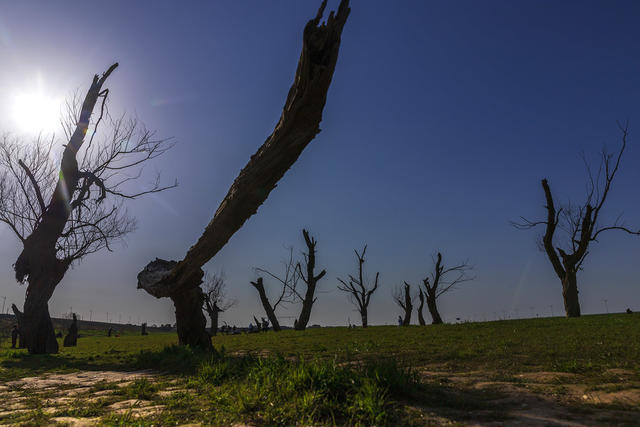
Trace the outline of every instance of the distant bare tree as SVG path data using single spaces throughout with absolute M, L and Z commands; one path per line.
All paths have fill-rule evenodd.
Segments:
M 69 102 L 67 116 L 62 119 L 68 141 L 60 157 L 55 156 L 55 141 L 39 138 L 31 145 L 5 135 L 0 141 L 0 222 L 6 223 L 24 247 L 14 265 L 16 281 L 28 283 L 20 328 L 30 354 L 57 353 L 58 347 L 48 308 L 48 301 L 69 268 L 87 255 L 103 249 L 112 250 L 111 245 L 135 229 L 135 220 L 129 216 L 123 206 L 123 201 L 176 186 L 161 186 L 159 177 L 145 190 L 132 189 L 132 183 L 140 177 L 147 162 L 165 153 L 172 145 L 167 139 L 160 139 L 135 120 L 110 117 L 106 102 L 110 89 L 102 89 L 105 81 L 117 67 L 117 62 L 100 76 L 95 75 L 82 103 L 78 98 Z M 100 102 L 98 118 L 92 119 L 94 108 Z M 106 128 L 104 136 L 95 135 Z
M 576 207 L 570 203 L 556 211 L 552 194 L 547 179 L 541 181 L 546 201 L 547 219 L 539 221 L 531 221 L 525 218 L 519 223 L 512 223 L 519 229 L 529 229 L 544 224 L 546 229 L 542 241 L 542 246 L 556 273 L 561 282 L 566 317 L 579 317 L 581 313 L 578 295 L 577 275 L 588 253 L 588 248 L 591 242 L 596 242 L 601 233 L 612 230 L 619 230 L 629 234 L 640 235 L 640 231 L 631 230 L 622 224 L 620 215 L 611 225 L 603 225 L 599 223 L 601 210 L 606 202 L 613 181 L 619 169 L 621 159 L 626 147 L 628 132 L 627 125 L 623 126 L 618 124 L 622 134 L 622 143 L 617 155 L 610 153 L 603 149 L 601 153 L 600 166 L 595 175 L 585 158 L 584 160 L 588 175 L 587 194 L 585 202 L 581 205 Z M 554 246 L 554 237 L 558 227 L 564 232 L 566 239 L 565 249 Z
M 474 268 L 466 262 L 450 267 L 445 267 L 442 262 L 442 256 L 439 251 L 434 261 L 434 270 L 430 277 L 426 277 L 423 281 L 427 302 L 427 306 L 432 317 L 432 324 L 439 324 L 443 323 L 442 319 L 437 308 L 437 301 L 440 296 L 450 291 L 454 290 L 461 284 L 475 278 L 468 276 L 468 272 Z
M 419 290 L 418 296 L 420 303 L 417 309 L 418 319 L 419 323 L 421 326 L 425 326 L 426 324 L 423 314 L 423 309 L 425 300 L 424 295 L 424 294 L 421 288 Z
M 376 273 L 374 284 L 371 286 L 365 282 L 363 271 L 363 266 L 365 262 L 365 256 L 367 245 L 365 245 L 362 252 L 360 254 L 356 249 L 354 251 L 358 260 L 358 277 L 356 278 L 351 275 L 348 276 L 348 281 L 338 278 L 339 283 L 338 289 L 349 294 L 351 303 L 356 306 L 357 309 L 361 316 L 362 325 L 365 329 L 368 324 L 368 308 L 371 296 L 378 287 L 379 272 Z
M 263 268 L 257 268 L 255 269 L 258 274 L 266 275 L 277 281 L 281 290 L 278 294 L 279 295 L 273 304 L 270 302 L 265 289 L 263 277 L 258 277 L 256 281 L 250 282 L 258 292 L 263 307 L 268 318 L 272 325 L 274 331 L 277 332 L 281 330 L 281 328 L 275 312 L 278 306 L 282 303 L 292 303 L 295 301 L 297 290 L 296 290 L 299 277 L 297 265 L 293 257 L 293 248 L 289 248 L 289 256 L 288 261 L 283 261 L 284 269 L 284 275 L 281 277 Z
M 203 285 L 204 297 L 204 305 L 203 307 L 209 315 L 211 323 L 210 328 L 210 333 L 213 337 L 217 334 L 218 326 L 219 313 L 223 312 L 237 304 L 237 300 L 234 299 L 230 300 L 226 298 L 226 284 L 224 274 L 222 272 L 215 274 L 206 273 L 204 277 Z
M 321 23 L 326 4 L 326 0 L 321 5 L 315 17 L 306 24 L 303 33 L 303 44 L 293 84 L 289 91 L 281 116 L 273 132 L 240 172 L 202 235 L 180 262 L 160 260 L 152 261 L 138 276 L 138 287 L 159 298 L 168 297 L 172 299 L 176 308 L 176 321 L 180 345 L 188 344 L 206 349 L 213 348 L 205 329 L 206 321 L 200 309 L 203 297 L 200 287 L 203 275 L 202 266 L 220 251 L 237 230 L 254 214 L 289 168 L 293 165 L 304 149 L 315 137 L 318 132 L 327 95 L 337 61 L 342 31 L 350 12 L 349 0 L 341 0 L 337 12 L 331 12 L 325 23 Z
M 315 275 L 316 253 L 316 247 L 317 241 L 311 236 L 307 230 L 303 229 L 303 235 L 307 248 L 307 252 L 303 254 L 304 272 L 300 262 L 296 265 L 298 276 L 306 284 L 306 292 L 303 296 L 295 292 L 298 297 L 302 300 L 302 308 L 299 316 L 294 325 L 296 330 L 305 330 L 310 318 L 312 307 L 316 300 L 315 294 L 318 281 L 326 275 L 326 269 Z
M 410 285 L 406 282 L 404 282 L 404 286 L 398 286 L 392 291 L 392 296 L 397 305 L 404 311 L 402 326 L 410 326 L 411 316 L 413 309 L 412 301 L 410 293 Z

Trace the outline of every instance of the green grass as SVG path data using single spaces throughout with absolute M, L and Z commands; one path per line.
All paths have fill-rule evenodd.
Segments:
M 175 345 L 177 339 L 174 333 L 157 333 L 146 336 L 130 335 L 109 338 L 99 334 L 88 334 L 79 339 L 77 348 L 64 348 L 56 355 L 29 356 L 24 350 L 10 350 L 6 341 L 0 344 L 0 384 L 13 379 L 47 373 L 83 370 L 123 370 L 152 369 L 162 374 L 154 380 L 143 378 L 121 387 L 111 383 L 96 383 L 90 391 L 111 391 L 121 399 L 149 400 L 166 408 L 159 414 L 135 420 L 139 425 L 201 422 L 226 425 L 239 422 L 265 425 L 322 424 L 370 425 L 421 424 L 420 415 L 432 410 L 455 421 L 464 421 L 467 413 L 474 410 L 487 420 L 498 419 L 505 408 L 491 406 L 501 391 L 463 390 L 448 379 L 447 373 L 478 371 L 486 373 L 486 379 L 520 385 L 524 383 L 518 374 L 543 371 L 572 373 L 594 389 L 601 383 L 616 381 L 610 369 L 621 368 L 631 372 L 631 380 L 640 381 L 640 314 L 582 316 L 578 319 L 550 318 L 401 328 L 388 326 L 363 329 L 329 328 L 214 337 L 215 353 L 208 354 Z M 133 421 L 133 413 L 110 414 L 108 407 L 116 397 L 90 405 L 80 399 L 56 415 L 100 416 L 104 425 L 126 425 Z M 47 421 L 35 399 L 30 412 L 16 415 L 12 421 Z M 443 373 L 427 382 L 419 375 L 423 367 Z M 563 384 L 557 384 L 554 395 L 561 397 Z M 173 393 L 161 392 L 170 386 Z

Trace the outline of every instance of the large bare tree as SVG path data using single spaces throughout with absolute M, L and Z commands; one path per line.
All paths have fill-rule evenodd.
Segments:
M 392 293 L 392 296 L 397 305 L 403 310 L 403 317 L 402 326 L 409 326 L 411 321 L 411 316 L 413 309 L 412 299 L 410 293 L 410 285 L 406 282 L 404 282 L 404 286 L 399 286 L 395 288 Z
M 218 328 L 219 313 L 223 312 L 236 305 L 238 300 L 232 299 L 228 299 L 226 295 L 226 284 L 224 274 L 223 272 L 211 274 L 207 272 L 204 277 L 204 305 L 203 307 L 209 316 L 211 324 L 210 327 L 210 333 L 213 337 L 217 334 Z
M 457 289 L 459 285 L 474 279 L 474 277 L 470 277 L 468 273 L 473 267 L 469 265 L 466 261 L 450 267 L 446 267 L 442 261 L 442 254 L 438 252 L 434 261 L 434 271 L 428 276 L 423 281 L 428 309 L 432 317 L 432 324 L 442 324 L 443 322 L 437 307 L 437 301 L 439 297 L 448 292 Z
M 577 275 L 588 253 L 590 242 L 596 242 L 602 233 L 613 230 L 618 230 L 629 234 L 640 235 L 640 230 L 631 230 L 622 223 L 620 215 L 613 223 L 605 225 L 601 224 L 601 213 L 606 201 L 626 147 L 628 134 L 628 126 L 619 124 L 622 142 L 617 154 L 602 149 L 598 171 L 594 171 L 583 156 L 588 176 L 586 199 L 583 204 L 576 206 L 569 203 L 557 210 L 547 178 L 541 181 L 546 203 L 546 220 L 534 221 L 523 218 L 521 222 L 512 224 L 521 229 L 528 229 L 541 225 L 545 225 L 545 233 L 542 239 L 542 246 L 562 285 L 562 292 L 566 317 L 579 317 L 581 313 L 578 294 Z M 565 244 L 561 248 L 555 241 L 558 228 L 564 235 Z
M 339 283 L 338 289 L 348 294 L 351 302 L 356 308 L 361 315 L 362 325 L 365 329 L 368 325 L 368 308 L 371 297 L 378 287 L 379 276 L 379 272 L 376 273 L 373 285 L 367 283 L 363 271 L 363 266 L 365 262 L 365 256 L 367 245 L 365 245 L 361 253 L 354 249 L 358 262 L 358 278 L 348 274 L 348 280 L 338 279 Z
M 124 209 L 121 201 L 170 188 L 161 186 L 159 178 L 145 191 L 132 190 L 131 182 L 140 177 L 145 163 L 166 152 L 171 145 L 170 141 L 156 137 L 135 120 L 124 117 L 114 118 L 108 113 L 107 100 L 109 89 L 103 89 L 104 83 L 117 67 L 117 62 L 101 75 L 95 75 L 84 99 L 70 102 L 67 116 L 62 120 L 68 141 L 58 159 L 55 140 L 45 141 L 39 137 L 32 145 L 6 136 L 0 141 L 0 221 L 6 223 L 22 244 L 23 248 L 14 265 L 16 281 L 28 282 L 23 314 L 15 308 L 29 353 L 57 353 L 58 347 L 48 309 L 48 301 L 70 266 L 90 254 L 103 249 L 112 250 L 111 245 L 135 229 L 135 222 Z M 92 119 L 92 113 L 99 102 L 99 114 Z
M 234 182 L 201 237 L 180 262 L 157 260 L 152 262 L 138 276 L 138 286 L 156 297 L 170 297 L 175 305 L 179 342 L 207 349 L 211 349 L 211 342 L 205 330 L 206 321 L 200 309 L 203 297 L 200 285 L 203 275 L 202 266 L 218 253 L 236 231 L 254 214 L 285 173 L 293 164 L 318 132 L 327 95 L 337 61 L 342 30 L 350 12 L 348 0 L 341 0 L 337 13 L 331 12 L 326 23 L 320 23 L 326 6 L 326 0 L 321 5 L 315 17 L 306 24 L 303 34 L 303 46 L 293 84 L 289 91 L 281 117 L 273 132 L 251 158 Z

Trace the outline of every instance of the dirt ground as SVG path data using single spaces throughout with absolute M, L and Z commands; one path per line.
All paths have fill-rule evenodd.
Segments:
M 444 411 L 438 406 L 413 406 L 408 408 L 427 424 L 444 425 L 461 422 L 470 425 L 544 425 L 573 426 L 608 425 L 637 425 L 640 421 L 640 384 L 632 380 L 633 373 L 622 370 L 612 370 L 606 373 L 610 381 L 595 385 L 582 383 L 580 375 L 554 372 L 538 372 L 502 377 L 497 373 L 471 372 L 453 373 L 426 367 L 419 372 L 426 384 L 447 386 L 451 399 L 472 399 L 476 404 L 462 414 L 457 410 Z M 122 372 L 107 371 L 85 371 L 73 373 L 24 378 L 0 385 L 0 424 L 7 425 L 20 420 L 19 414 L 34 410 L 34 401 L 43 413 L 50 415 L 49 422 L 75 426 L 97 425 L 100 419 L 87 410 L 79 411 L 72 408 L 88 408 L 94 402 L 106 405 L 107 413 L 128 414 L 132 419 L 149 416 L 162 411 L 164 406 L 151 400 L 129 398 L 117 391 L 142 378 L 162 385 L 154 396 L 165 397 L 184 390 L 177 381 L 171 381 L 150 371 Z

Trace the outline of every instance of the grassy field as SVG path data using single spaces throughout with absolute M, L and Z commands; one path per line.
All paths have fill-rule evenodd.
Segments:
M 640 314 L 584 316 L 578 319 L 548 318 L 403 328 L 384 326 L 365 329 L 329 328 L 214 337 L 215 354 L 204 354 L 175 346 L 176 334 L 158 333 L 145 336 L 130 334 L 110 338 L 87 331 L 74 348 L 62 348 L 58 355 L 30 356 L 24 350 L 10 350 L 5 340 L 0 347 L 0 394 L 6 395 L 0 406 L 0 423 L 75 423 L 79 420 L 110 425 L 166 425 L 180 423 L 271 425 L 313 424 L 396 425 L 491 423 L 519 419 L 531 424 L 570 422 L 632 424 L 640 417 Z M 95 373 L 88 383 L 86 372 Z

